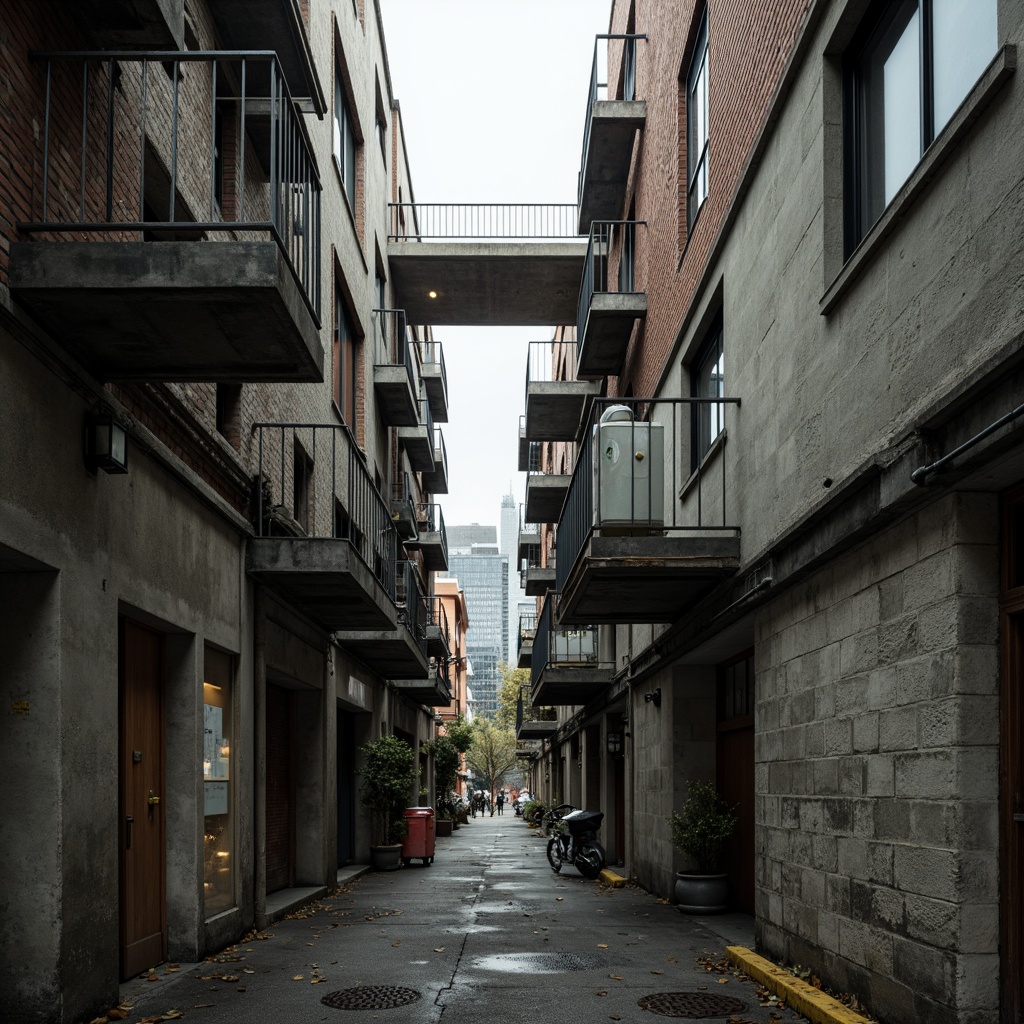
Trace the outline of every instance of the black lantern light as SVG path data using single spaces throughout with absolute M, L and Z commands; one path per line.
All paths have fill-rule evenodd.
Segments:
M 614 756 L 620 754 L 622 750 L 622 734 L 619 732 L 614 732 L 608 731 L 606 738 L 606 747 L 608 754 Z
M 127 473 L 127 436 L 124 428 L 109 412 L 87 415 L 85 431 L 85 461 L 89 469 L 93 472 L 101 469 L 108 473 Z

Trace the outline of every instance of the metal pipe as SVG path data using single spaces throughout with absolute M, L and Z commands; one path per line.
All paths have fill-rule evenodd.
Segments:
M 980 442 L 1005 425 L 1024 415 L 1024 403 L 988 426 L 958 447 L 932 464 L 918 467 L 911 474 L 911 481 L 920 486 L 925 486 L 927 476 L 943 472 L 954 459 Z

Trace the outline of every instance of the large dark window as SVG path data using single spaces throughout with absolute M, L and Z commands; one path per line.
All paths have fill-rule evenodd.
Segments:
M 702 16 L 687 77 L 686 103 L 687 107 L 687 224 L 690 229 L 708 192 L 708 18 L 706 8 Z
M 724 398 L 724 373 L 723 328 L 720 317 L 710 331 L 691 367 L 691 393 L 694 398 Z M 693 426 L 694 440 L 692 466 L 696 468 L 724 427 L 724 404 L 716 402 L 694 405 Z
M 889 204 L 995 54 L 997 41 L 996 12 L 997 0 L 890 0 L 875 6 L 847 55 L 844 71 L 847 167 L 845 252 L 849 255 Z

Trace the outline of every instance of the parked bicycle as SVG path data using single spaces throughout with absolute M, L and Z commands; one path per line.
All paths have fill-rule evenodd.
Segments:
M 546 811 L 541 823 L 549 837 L 547 848 L 547 857 L 552 870 L 558 873 L 564 863 L 571 863 L 585 878 L 597 878 L 605 866 L 605 852 L 597 839 L 597 833 L 604 816 L 603 812 L 580 810 L 569 804 L 562 804 Z

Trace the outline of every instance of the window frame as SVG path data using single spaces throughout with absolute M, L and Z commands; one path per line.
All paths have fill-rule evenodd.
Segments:
M 845 263 L 878 222 L 920 165 L 932 144 L 955 118 L 955 110 L 940 126 L 935 124 L 935 50 L 933 0 L 876 0 L 869 7 L 843 55 L 842 66 L 843 152 L 843 257 Z M 863 107 L 864 68 L 868 60 L 899 16 L 901 10 L 912 3 L 919 20 L 917 35 L 917 54 L 919 87 L 918 114 L 920 149 L 913 167 L 896 188 L 891 199 L 883 204 L 869 224 L 870 211 L 866 211 L 862 195 L 865 175 L 868 169 L 864 138 L 866 125 Z M 986 60 L 979 76 L 966 90 L 960 102 L 966 99 L 999 51 L 998 33 L 992 51 Z
M 686 75 L 686 184 L 687 232 L 692 232 L 701 208 L 708 195 L 709 116 L 709 38 L 708 9 L 706 4 L 701 13 L 692 53 Z M 703 87 L 703 136 L 699 157 L 695 157 L 696 117 L 695 105 L 691 100 L 698 75 L 701 79 Z M 697 177 L 703 171 L 704 190 L 698 202 L 694 202 L 694 188 Z
M 358 339 L 345 297 L 340 287 L 335 284 L 334 319 L 332 338 L 332 401 L 343 422 L 356 434 L 356 418 L 358 383 Z M 346 329 L 343 337 L 342 324 Z
M 332 157 L 343 184 L 343 191 L 353 212 L 356 210 L 357 183 L 356 164 L 358 156 L 359 142 L 355 119 L 353 115 L 340 61 L 335 60 L 334 105 L 332 121 Z
M 724 382 L 725 378 L 724 357 L 724 323 L 722 313 L 717 312 L 690 364 L 690 397 L 715 397 L 704 393 L 705 369 L 720 363 L 718 398 L 725 398 Z M 693 403 L 691 415 L 691 472 L 695 471 L 714 447 L 717 439 L 724 431 L 724 405 L 718 405 L 718 414 L 712 417 L 711 412 L 714 407 L 710 405 Z M 712 424 L 717 424 L 717 428 L 712 435 Z

